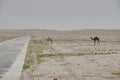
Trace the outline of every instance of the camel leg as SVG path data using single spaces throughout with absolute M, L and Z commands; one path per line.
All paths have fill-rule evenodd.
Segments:
M 94 41 L 94 45 L 96 45 L 96 41 Z
M 100 41 L 98 39 L 98 45 L 100 45 Z
M 53 44 L 53 40 L 50 40 L 51 44 Z

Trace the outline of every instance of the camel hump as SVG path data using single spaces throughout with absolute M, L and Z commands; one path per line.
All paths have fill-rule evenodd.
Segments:
M 51 37 L 47 37 L 46 40 L 51 40 L 52 38 Z
M 99 37 L 94 37 L 97 39 L 99 39 Z
M 100 38 L 96 36 L 95 38 Z

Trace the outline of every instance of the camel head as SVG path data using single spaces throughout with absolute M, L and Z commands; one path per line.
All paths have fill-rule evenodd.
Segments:
M 46 38 L 46 40 L 51 42 L 53 45 L 53 41 L 51 37 L 47 37 L 49 38 Z
M 91 40 L 94 40 L 93 37 L 90 37 Z

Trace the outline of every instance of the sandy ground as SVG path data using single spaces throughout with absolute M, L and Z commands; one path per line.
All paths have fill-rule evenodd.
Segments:
M 0 29 L 0 42 L 4 42 L 4 41 L 18 37 L 22 36 L 22 33 L 15 30 L 2 29 Z
M 5 41 L 18 37 L 16 36 L 8 36 L 10 37 L 6 36 L 1 36 L 0 34 L 0 43 Z
M 42 51 L 33 51 L 29 52 L 29 57 L 26 59 L 29 59 L 30 55 L 32 56 L 32 60 L 33 60 L 29 68 L 23 70 L 23 72 L 21 76 L 21 80 L 54 80 L 55 78 L 58 80 L 120 80 L 120 42 L 116 41 L 112 41 L 112 39 L 109 41 L 103 41 L 98 45 L 94 45 L 92 41 L 78 41 L 80 40 L 73 41 L 75 40 L 66 41 L 60 40 L 55 42 L 52 45 L 49 43 L 42 45 L 42 48 L 44 45 L 44 49 L 43 47 Z M 31 42 L 31 45 L 35 45 L 34 46 L 34 47 L 32 46 L 33 50 L 41 49 L 39 48 L 41 47 L 36 45 L 39 45 Z M 40 62 L 38 64 L 38 60 L 37 57 L 40 56 L 39 58 Z M 38 54 L 35 54 L 36 53 Z

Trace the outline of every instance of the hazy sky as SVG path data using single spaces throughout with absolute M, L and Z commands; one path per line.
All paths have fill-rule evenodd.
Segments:
M 0 28 L 15 28 L 19 29 L 24 28 L 30 28 L 49 29 L 58 29 L 63 30 L 80 29 L 88 29 L 92 28 L 100 29 L 98 28 L 113 29 L 120 29 L 120 0 L 0 0 Z

